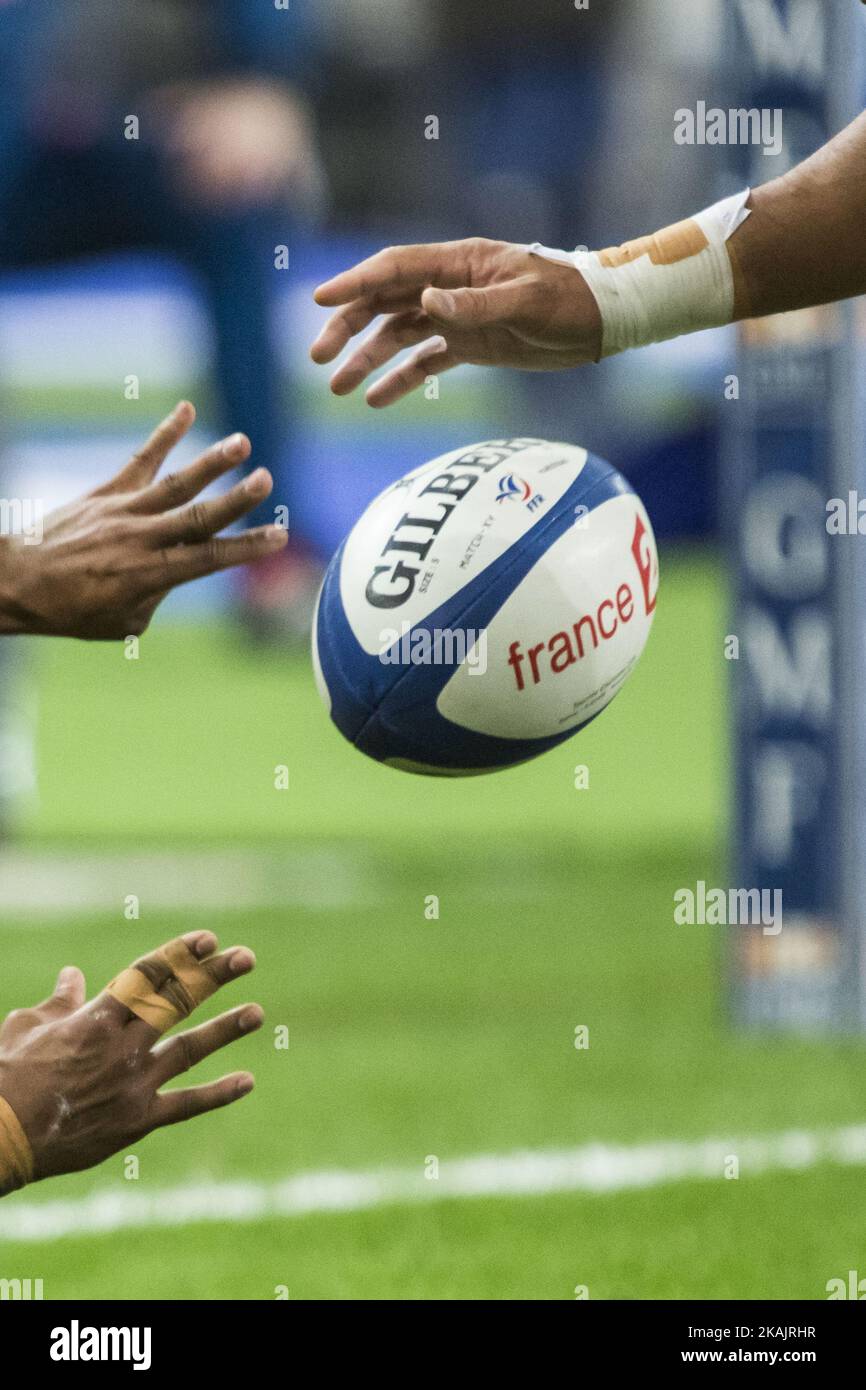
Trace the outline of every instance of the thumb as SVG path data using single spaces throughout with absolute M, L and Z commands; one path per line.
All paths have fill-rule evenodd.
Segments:
M 66 966 L 60 970 L 51 1001 L 61 1006 L 64 1011 L 73 1012 L 82 1007 L 86 1000 L 86 989 L 85 978 L 81 970 L 73 966 Z
M 517 282 L 513 281 L 487 288 L 464 288 L 453 290 L 446 290 L 430 287 L 423 292 L 421 299 L 422 307 L 429 317 L 445 325 L 466 328 L 510 321 L 519 305 L 520 289 Z

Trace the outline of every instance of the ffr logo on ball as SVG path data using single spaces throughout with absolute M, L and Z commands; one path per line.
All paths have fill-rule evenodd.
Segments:
M 525 504 L 528 511 L 534 511 L 545 501 L 544 496 L 538 493 L 533 493 L 532 484 L 512 472 L 503 476 L 498 483 L 499 490 L 494 501 L 498 503 L 505 501 L 512 501 Z

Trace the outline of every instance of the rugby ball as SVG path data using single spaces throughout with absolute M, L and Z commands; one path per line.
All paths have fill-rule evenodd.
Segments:
M 313 661 L 318 689 L 338 729 L 358 750 L 390 766 L 422 774 L 457 776 L 496 771 L 530 759 L 577 733 L 610 703 L 633 669 L 646 643 L 656 606 L 658 559 L 651 524 L 643 505 L 621 474 L 610 464 L 577 446 L 528 438 L 487 441 L 443 455 L 401 478 L 373 501 L 333 557 L 320 592 L 313 627 Z

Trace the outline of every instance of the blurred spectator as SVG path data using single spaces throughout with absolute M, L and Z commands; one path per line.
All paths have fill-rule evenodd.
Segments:
M 453 109 L 462 141 L 460 160 L 466 219 L 474 233 L 514 241 L 538 240 L 555 245 L 594 241 L 590 188 L 605 146 L 605 124 L 611 97 L 609 61 L 616 24 L 615 6 L 602 0 L 580 10 L 559 0 L 475 0 L 468 5 L 458 0 L 434 0 L 433 8 L 439 20 L 440 70 L 450 75 Z

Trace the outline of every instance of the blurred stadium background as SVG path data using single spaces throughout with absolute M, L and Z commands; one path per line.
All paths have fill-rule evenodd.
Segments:
M 684 215 L 743 184 L 708 148 L 672 153 L 672 110 L 709 94 L 724 100 L 723 7 L 709 0 L 675 3 L 516 4 L 516 0 L 320 0 L 305 26 L 305 62 L 288 76 L 314 108 L 322 181 L 287 231 L 290 269 L 273 273 L 268 302 L 286 430 L 273 449 L 293 530 L 324 560 L 370 498 L 397 475 L 454 445 L 514 432 L 572 439 L 612 458 L 644 497 L 662 544 L 662 590 L 652 642 L 626 694 L 576 742 L 509 774 L 465 783 L 417 781 L 367 763 L 342 744 L 318 703 L 304 649 L 252 641 L 237 618 L 237 582 L 222 577 L 172 597 L 133 662 L 116 649 L 17 641 L 2 657 L 1 1010 L 44 997 L 60 964 L 78 962 L 95 988 L 141 950 L 197 924 L 255 948 L 267 1027 L 231 1059 L 257 1071 L 257 1092 L 237 1109 L 147 1140 L 133 1181 L 121 1155 L 99 1170 L 17 1195 L 0 1210 L 0 1277 L 43 1277 L 47 1298 L 294 1298 L 574 1298 L 765 1298 L 822 1297 L 828 1280 L 863 1265 L 864 1048 L 854 1040 L 736 1034 L 727 1024 L 718 929 L 673 925 L 672 892 L 682 884 L 726 882 L 730 813 L 728 668 L 721 655 L 731 607 L 718 523 L 721 386 L 735 352 L 733 331 L 696 336 L 576 374 L 547 378 L 463 370 L 443 380 L 439 400 L 414 399 L 382 415 L 331 397 L 306 354 L 320 316 L 309 295 L 315 283 L 384 243 L 478 233 L 555 244 L 605 244 Z M 0 283 L 1 492 L 62 501 L 113 470 L 180 395 L 201 406 L 191 451 L 223 427 L 225 350 L 199 270 L 166 247 L 133 247 L 119 226 L 110 245 L 86 256 L 65 223 L 62 255 L 8 254 Z M 75 103 L 67 71 L 51 105 L 51 83 L 39 82 L 40 141 L 63 148 Z M 272 73 L 271 46 L 251 33 L 243 74 Z M 160 3 L 165 24 L 201 22 L 199 5 Z M 103 22 L 108 6 L 76 3 L 74 25 Z M 272 259 L 273 208 L 259 223 L 264 256 Z M 494 1159 L 529 1154 L 516 1181 Z M 458 1161 L 481 1156 L 493 1166 L 459 1178 Z M 148 25 L 129 67 L 148 71 Z M 744 1157 L 738 1181 L 722 1177 L 728 1155 Z M 23 20 L 15 1 L 0 6 L 0 24 Z M 255 418 L 225 421 L 258 442 Z M 276 766 L 289 767 L 289 790 L 274 790 Z M 428 115 L 439 117 L 439 140 L 423 139 Z M 575 788 L 576 764 L 589 767 L 589 790 Z M 129 373 L 142 383 L 138 400 L 124 398 Z M 5 110 L 7 139 L 21 138 L 13 112 Z M 439 919 L 424 916 L 428 895 L 439 897 Z

